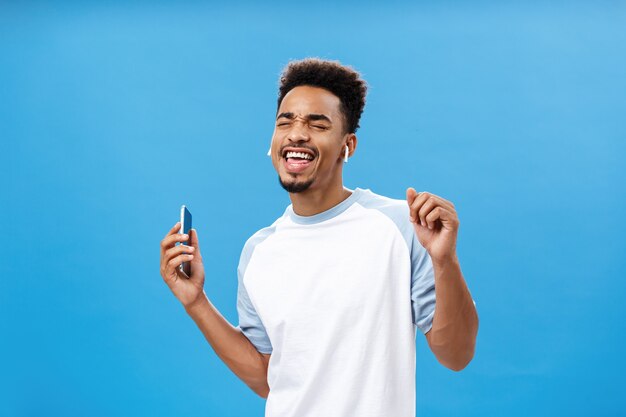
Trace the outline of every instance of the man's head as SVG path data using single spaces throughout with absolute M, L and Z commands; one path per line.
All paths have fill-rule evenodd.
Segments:
M 282 73 L 280 81 L 277 111 L 271 151 L 273 164 L 278 173 L 280 183 L 287 191 L 292 193 L 305 191 L 310 188 L 325 188 L 341 180 L 342 164 L 346 145 L 351 156 L 356 148 L 357 140 L 355 133 L 359 126 L 359 120 L 364 107 L 367 86 L 356 71 L 337 62 L 310 58 L 289 63 Z M 305 154 L 289 154 L 290 151 L 298 151 Z

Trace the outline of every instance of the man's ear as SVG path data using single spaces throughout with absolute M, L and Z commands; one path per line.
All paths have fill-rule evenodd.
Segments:
M 352 157 L 356 149 L 358 140 L 355 134 L 356 133 L 349 133 L 348 135 L 347 133 L 346 145 L 348 146 L 349 150 L 349 157 Z

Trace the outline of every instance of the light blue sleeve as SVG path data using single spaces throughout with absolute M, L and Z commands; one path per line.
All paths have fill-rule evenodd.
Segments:
M 250 298 L 244 283 L 243 277 L 255 246 L 259 242 L 258 235 L 255 235 L 244 245 L 237 270 L 238 280 L 237 303 L 237 309 L 239 320 L 238 327 L 256 348 L 261 353 L 270 354 L 273 350 L 269 337 L 263 324 Z
M 430 255 L 420 243 L 411 224 L 410 242 L 411 264 L 411 296 L 412 316 L 413 322 L 425 335 L 432 327 L 433 320 L 436 302 L 434 269 Z
M 412 268 L 411 291 L 411 298 L 413 317 L 413 321 L 420 330 L 425 334 L 432 328 L 436 302 L 435 291 L 435 281 L 434 270 L 431 257 L 419 241 L 419 240 L 412 229 L 411 258 Z M 476 302 L 472 299 L 474 306 L 476 306 Z

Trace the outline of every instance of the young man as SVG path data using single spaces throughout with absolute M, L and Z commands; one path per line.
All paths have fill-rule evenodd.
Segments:
M 290 63 L 281 75 L 276 122 L 269 154 L 282 187 L 288 192 L 292 203 L 271 226 L 261 229 L 245 242 L 238 268 L 238 301 L 239 325 L 235 328 L 224 319 L 202 291 L 205 276 L 196 229 L 190 232 L 191 247 L 174 244 L 188 238 L 177 233 L 181 225 L 176 224 L 161 242 L 161 276 L 197 324 L 218 356 L 257 394 L 267 399 L 266 417 L 345 416 L 409 417 L 415 415 L 415 336 L 418 327 L 440 363 L 452 370 L 461 371 L 473 358 L 478 321 L 475 305 L 462 275 L 455 250 L 459 221 L 453 204 L 439 196 L 407 188 L 405 200 L 386 198 L 367 189 L 343 187 L 342 167 L 356 151 L 358 123 L 365 104 L 366 85 L 357 72 L 334 61 L 307 59 Z M 192 275 L 188 278 L 176 268 L 183 261 L 192 261 Z

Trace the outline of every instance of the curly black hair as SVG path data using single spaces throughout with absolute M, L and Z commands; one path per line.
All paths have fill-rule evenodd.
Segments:
M 299 61 L 291 61 L 284 69 L 280 77 L 277 112 L 285 95 L 293 88 L 304 85 L 323 88 L 329 91 L 339 98 L 341 103 L 341 110 L 345 118 L 347 133 L 354 133 L 359 127 L 359 121 L 365 105 L 365 98 L 367 90 L 367 84 L 353 68 L 341 64 L 337 61 L 324 60 L 317 58 L 307 58 Z

